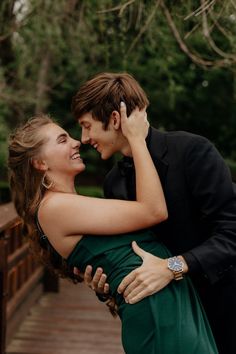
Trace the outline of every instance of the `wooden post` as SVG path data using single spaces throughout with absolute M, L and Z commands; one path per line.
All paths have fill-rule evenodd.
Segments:
M 44 271 L 43 282 L 43 286 L 44 292 L 59 292 L 59 281 L 58 277 L 50 272 L 49 270 L 45 269 Z
M 5 354 L 6 338 L 6 321 L 7 301 L 7 270 L 8 272 L 7 265 L 7 240 L 4 238 L 0 238 L 0 354 Z

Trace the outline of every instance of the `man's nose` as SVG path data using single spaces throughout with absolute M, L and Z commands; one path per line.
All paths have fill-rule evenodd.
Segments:
M 90 140 L 90 139 L 89 135 L 86 131 L 82 130 L 81 137 L 81 142 L 84 144 L 88 144 Z

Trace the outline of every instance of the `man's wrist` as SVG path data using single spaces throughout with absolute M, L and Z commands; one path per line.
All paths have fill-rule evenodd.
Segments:
M 188 271 L 189 270 L 188 265 L 186 261 L 182 255 L 179 255 L 178 257 L 183 263 L 183 274 L 186 274 Z
M 177 256 L 173 256 L 167 259 L 167 267 L 172 273 L 173 279 L 175 279 L 177 281 L 183 279 L 183 275 L 187 273 L 188 271 L 188 266 L 183 256 L 179 255 Z

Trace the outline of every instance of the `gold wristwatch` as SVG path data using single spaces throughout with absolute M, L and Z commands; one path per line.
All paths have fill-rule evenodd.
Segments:
M 176 256 L 168 258 L 167 263 L 168 261 L 168 269 L 169 269 L 173 272 L 174 278 L 175 280 L 179 280 L 183 279 L 184 263 L 178 256 Z

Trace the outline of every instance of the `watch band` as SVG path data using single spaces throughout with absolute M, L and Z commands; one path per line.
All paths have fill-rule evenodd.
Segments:
M 175 280 L 179 280 L 183 279 L 183 271 L 173 271 L 174 278 Z

